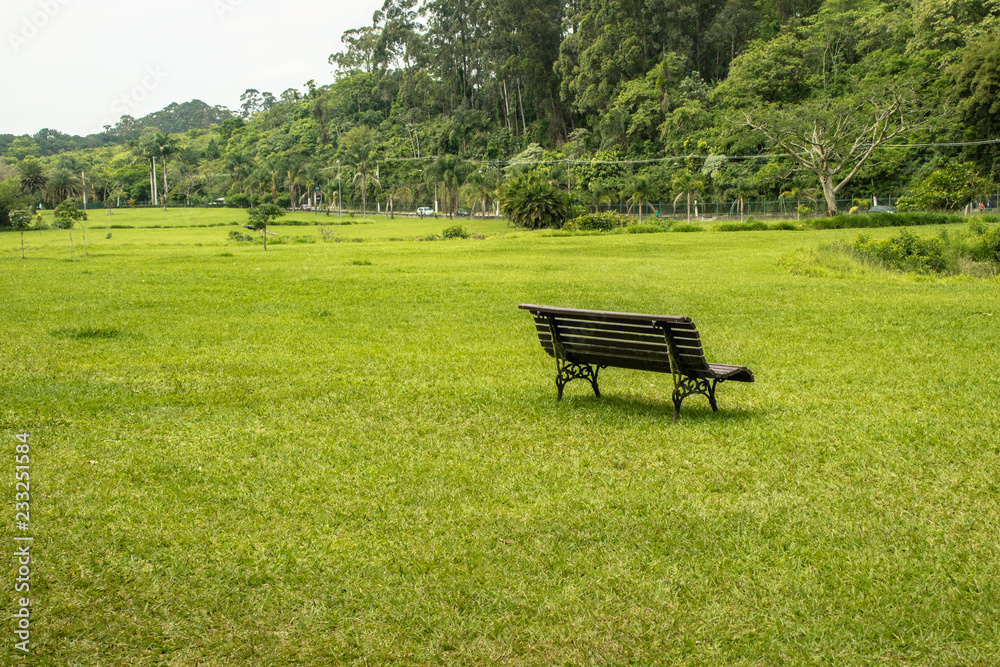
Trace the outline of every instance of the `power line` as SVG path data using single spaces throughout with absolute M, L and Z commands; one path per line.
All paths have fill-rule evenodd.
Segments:
M 753 155 L 737 155 L 693 154 L 670 156 L 659 158 L 612 160 L 580 160 L 562 159 L 540 160 L 493 160 L 471 159 L 467 162 L 484 166 L 499 167 L 518 165 L 630 165 L 653 164 L 694 159 L 698 160 L 719 159 L 726 161 L 743 161 L 766 160 L 778 158 L 792 158 L 790 153 L 762 153 Z M 975 141 L 953 142 L 938 142 L 911 144 L 889 144 L 876 147 L 882 149 L 931 148 L 967 147 L 1000 144 L 1000 138 Z M 437 160 L 438 156 L 431 156 L 404 158 L 380 158 L 384 161 L 404 162 Z

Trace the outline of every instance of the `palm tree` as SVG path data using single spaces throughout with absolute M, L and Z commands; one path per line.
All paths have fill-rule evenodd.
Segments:
M 591 181 L 588 191 L 589 195 L 588 199 L 594 207 L 594 213 L 598 212 L 599 206 L 603 203 L 611 203 L 611 196 L 606 187 L 601 183 Z
M 151 137 L 144 137 L 135 148 L 136 154 L 147 162 L 149 166 L 150 192 L 150 201 L 151 205 L 158 205 L 159 201 L 158 194 L 158 187 L 156 181 L 156 158 L 157 154 L 156 149 Z
M 481 215 L 484 220 L 485 218 L 486 205 L 488 198 L 496 193 L 496 172 L 492 171 L 487 173 L 480 169 L 470 174 L 467 179 L 467 186 L 471 195 L 481 203 Z
M 740 222 L 743 222 L 746 207 L 748 203 L 750 196 L 757 193 L 757 189 L 751 178 L 747 176 L 740 175 L 735 178 L 729 189 L 731 194 L 735 198 L 733 206 L 738 208 L 740 215 Z
M 34 204 L 37 206 L 46 190 L 48 182 L 48 178 L 45 174 L 41 164 L 35 158 L 27 158 L 17 165 L 17 167 L 20 183 L 19 188 L 21 193 L 29 195 L 34 198 Z
M 370 172 L 375 146 L 375 136 L 369 127 L 362 125 L 353 128 L 341 138 L 341 149 L 343 160 L 357 170 L 352 181 L 360 184 L 363 206 L 363 217 L 367 216 L 367 189 L 369 180 L 373 179 L 378 182 L 377 176 L 373 177 Z
M 245 153 L 237 152 L 227 153 L 225 160 L 225 168 L 232 173 L 233 179 L 233 185 L 239 188 L 240 192 L 243 192 L 243 180 L 253 171 L 253 165 L 251 160 Z
M 399 201 L 405 208 L 413 199 L 413 192 L 408 186 L 396 186 L 388 189 L 387 192 L 390 217 L 394 218 L 395 204 Z
M 796 219 L 800 221 L 802 205 L 801 201 L 803 198 L 816 204 L 819 193 L 818 188 L 807 188 L 797 185 L 788 190 L 784 191 L 779 195 L 779 200 L 783 201 L 788 198 L 795 198 L 796 202 Z
M 53 203 L 57 202 L 61 202 L 79 195 L 82 191 L 82 184 L 79 178 L 75 173 L 63 167 L 58 167 L 50 173 L 48 180 L 48 194 L 50 199 Z
M 674 206 L 681 198 L 686 196 L 687 202 L 687 221 L 690 222 L 691 218 L 692 196 L 704 191 L 705 185 L 704 181 L 701 175 L 693 172 L 689 169 L 685 170 L 675 175 L 672 181 L 673 190 L 679 191 L 674 200 Z
M 459 192 L 466 179 L 474 168 L 473 164 L 466 161 L 456 155 L 447 155 L 437 159 L 430 167 L 429 174 L 434 180 L 444 186 L 446 193 L 446 210 L 450 219 L 459 206 Z
M 634 176 L 627 186 L 626 192 L 631 195 L 629 203 L 639 205 L 639 222 L 642 223 L 642 215 L 644 203 L 653 197 L 655 193 L 655 186 L 647 174 L 641 173 Z
M 322 165 L 319 161 L 309 162 L 305 167 L 305 182 L 309 192 L 310 202 L 314 212 L 318 212 L 319 202 L 319 198 L 318 194 L 323 183 L 326 179 Z
M 283 165 L 280 157 L 273 155 L 262 160 L 259 173 L 262 177 L 263 184 L 270 184 L 272 204 L 276 199 L 277 195 L 278 183 L 282 173 Z
M 169 191 L 167 175 L 167 166 L 168 158 L 177 153 L 179 149 L 175 139 L 170 135 L 158 132 L 152 137 L 152 150 L 153 154 L 161 158 L 163 177 L 164 211 L 169 203 Z
M 297 156 L 291 156 L 284 162 L 285 174 L 289 192 L 291 209 L 295 211 L 297 202 L 297 186 L 303 175 L 304 167 L 304 162 Z
M 112 200 L 116 202 L 116 206 L 120 206 L 120 199 L 126 194 L 124 189 L 120 183 L 115 183 L 110 186 L 106 195 L 106 199 L 105 203 L 108 210 L 108 215 L 112 214 L 111 207 Z

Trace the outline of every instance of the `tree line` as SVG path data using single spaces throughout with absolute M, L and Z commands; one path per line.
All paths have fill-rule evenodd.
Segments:
M 44 137 L 0 137 L 0 203 L 18 198 L 52 207 L 70 196 L 111 204 L 200 205 L 223 198 L 230 204 L 247 205 L 268 201 L 287 207 L 338 205 L 394 210 L 436 203 L 443 210 L 494 210 L 502 186 L 526 171 L 537 173 L 581 207 L 613 202 L 735 200 L 791 198 L 836 212 L 838 200 L 893 194 L 924 195 L 926 205 L 952 206 L 950 198 L 926 195 L 941 181 L 983 194 L 996 182 L 1000 33 L 1000 8 L 988 0 L 970 0 L 958 13 L 948 0 L 902 3 L 865 0 L 577 0 L 571 2 L 504 0 L 387 0 L 369 25 L 345 32 L 342 49 L 330 56 L 335 80 L 279 93 L 247 89 L 233 114 L 202 105 L 199 124 L 186 131 L 129 118 L 64 150 L 53 149 L 61 135 L 47 130 Z

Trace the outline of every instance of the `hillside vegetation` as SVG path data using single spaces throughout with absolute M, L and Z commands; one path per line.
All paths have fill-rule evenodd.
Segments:
M 126 117 L 103 133 L 79 139 L 46 129 L 33 136 L 0 135 L 0 214 L 31 199 L 53 205 L 68 195 L 100 201 L 195 205 L 223 198 L 238 206 L 265 200 L 291 207 L 335 203 L 394 210 L 438 203 L 441 210 L 495 211 L 501 184 L 521 171 L 537 169 L 581 207 L 622 204 L 635 210 L 654 200 L 690 209 L 705 201 L 781 200 L 795 212 L 865 208 L 879 197 L 909 195 L 911 207 L 956 210 L 980 200 L 993 189 L 997 122 L 993 107 L 1000 75 L 998 9 L 992 2 L 966 2 L 961 12 L 942 0 L 898 4 L 873 0 L 684 2 L 607 0 L 527 3 L 516 0 L 388 0 L 370 24 L 344 33 L 342 50 L 329 56 L 336 78 L 275 93 L 248 88 L 236 113 L 195 101 L 138 120 Z M 41 173 L 45 184 L 25 185 L 25 173 Z

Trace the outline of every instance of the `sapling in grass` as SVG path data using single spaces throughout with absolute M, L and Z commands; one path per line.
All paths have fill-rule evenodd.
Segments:
M 270 222 L 279 217 L 285 215 L 285 211 L 270 202 L 256 207 L 248 209 L 249 226 L 256 230 L 261 231 L 264 241 L 264 250 L 267 251 L 267 227 Z
M 24 244 L 24 231 L 30 227 L 32 220 L 32 215 L 30 211 L 26 209 L 16 209 L 9 212 L 9 219 L 14 229 L 20 232 L 21 242 L 21 251 L 22 259 L 25 259 Z
M 72 200 L 67 199 L 56 207 L 55 211 L 54 226 L 60 229 L 70 230 L 71 252 L 75 252 L 75 248 L 72 235 L 72 230 L 76 223 L 85 220 L 85 212 L 76 207 L 76 203 Z M 84 236 L 84 245 L 85 243 L 85 234 Z

